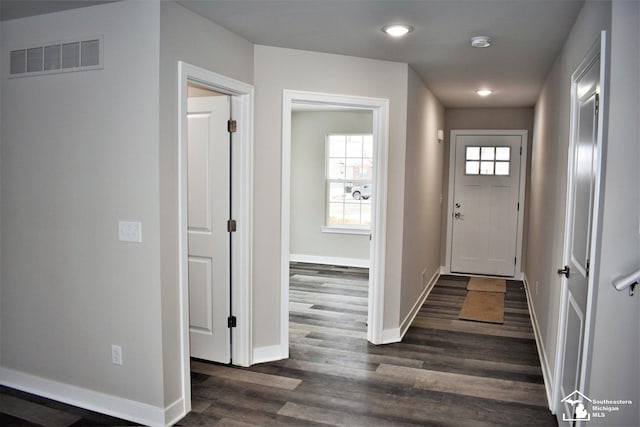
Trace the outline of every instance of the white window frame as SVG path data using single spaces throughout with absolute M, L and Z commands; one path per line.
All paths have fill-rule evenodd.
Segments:
M 333 136 L 343 136 L 347 137 L 352 136 L 369 136 L 373 138 L 373 133 L 348 133 L 337 132 L 325 135 L 325 179 L 325 196 L 324 207 L 325 211 L 324 216 L 324 226 L 321 227 L 322 232 L 328 233 L 345 234 L 356 234 L 367 235 L 371 233 L 371 224 L 367 225 L 343 224 L 329 224 L 330 200 L 330 184 L 333 182 L 339 182 L 345 184 L 350 183 L 361 186 L 367 184 L 373 186 L 374 177 L 372 172 L 372 176 L 365 180 L 361 179 L 338 179 L 329 177 L 329 158 L 330 148 L 329 150 L 330 138 Z M 371 203 L 371 208 L 373 211 L 373 203 Z M 372 152 L 372 163 L 374 157 Z M 345 151 L 345 161 L 347 158 Z M 365 157 L 361 156 L 362 160 Z

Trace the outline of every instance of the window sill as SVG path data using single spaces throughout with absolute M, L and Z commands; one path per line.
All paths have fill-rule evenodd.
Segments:
M 360 228 L 338 227 L 323 226 L 320 230 L 324 233 L 344 234 L 361 235 L 370 235 L 372 230 L 368 229 Z

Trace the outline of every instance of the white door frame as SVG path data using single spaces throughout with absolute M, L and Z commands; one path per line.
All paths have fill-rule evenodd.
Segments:
M 594 157 L 594 167 L 595 177 L 590 255 L 591 265 L 588 279 L 587 302 L 585 314 L 581 362 L 581 369 L 579 375 L 579 387 L 586 384 L 590 368 L 590 338 L 592 326 L 593 314 L 592 310 L 595 290 L 597 285 L 595 281 L 599 271 L 601 200 L 602 178 L 602 164 L 606 141 L 604 137 L 605 130 L 606 74 L 606 31 L 603 30 L 571 77 L 571 109 L 570 138 L 568 156 L 566 208 L 563 255 L 562 266 L 569 264 L 571 253 L 570 231 L 568 225 L 571 221 L 573 213 L 574 179 L 573 175 L 574 165 L 573 154 L 577 132 L 579 110 L 578 106 L 579 98 L 577 90 L 579 80 L 582 76 L 596 60 L 600 58 L 600 81 L 598 127 Z M 566 334 L 569 298 L 568 283 L 564 275 L 561 280 L 561 286 L 555 361 L 552 400 L 552 413 L 557 414 L 563 409 L 560 400 L 564 398 L 560 394 L 563 374 L 563 364 L 565 353 L 565 345 L 564 338 Z
M 237 327 L 231 330 L 233 365 L 249 366 L 251 362 L 252 346 L 251 310 L 252 280 L 252 234 L 253 166 L 253 86 L 180 61 L 178 65 L 178 199 L 179 279 L 179 327 L 181 348 L 180 352 L 182 371 L 182 393 L 190 411 L 191 393 L 189 335 L 188 259 L 187 214 L 187 92 L 187 84 L 191 82 L 231 96 L 232 114 L 238 125 L 233 138 L 232 153 L 232 214 L 238 225 L 237 232 L 231 234 L 232 248 L 232 260 L 231 271 L 233 283 L 231 295 L 232 303 L 232 313 L 237 319 Z
M 520 158 L 519 203 L 517 236 L 516 249 L 516 258 L 515 273 L 512 278 L 518 280 L 522 280 L 522 254 L 525 206 L 526 177 L 527 172 L 528 130 L 452 130 L 450 136 L 449 176 L 448 187 L 447 227 L 446 248 L 446 254 L 444 272 L 446 274 L 456 274 L 451 272 L 451 258 L 453 223 L 453 213 L 456 158 L 456 137 L 459 135 L 498 135 L 502 136 L 507 135 L 514 135 L 521 136 L 522 144 L 522 154 Z
M 373 114 L 373 136 L 375 157 L 373 186 L 376 190 L 376 195 L 373 199 L 372 226 L 368 304 L 368 320 L 367 339 L 374 344 L 383 344 L 383 333 L 385 277 L 387 189 L 388 159 L 389 100 L 385 99 L 289 90 L 283 90 L 282 159 L 282 181 L 281 232 L 281 357 L 288 358 L 289 352 L 289 282 L 291 171 L 291 116 L 293 103 L 335 105 L 350 108 L 371 110 Z

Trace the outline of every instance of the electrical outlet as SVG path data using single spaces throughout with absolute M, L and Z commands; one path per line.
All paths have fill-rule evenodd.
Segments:
M 115 366 L 116 365 L 122 366 L 123 363 L 122 358 L 122 350 L 121 346 L 117 345 L 111 345 L 112 362 Z
M 141 222 L 129 221 L 119 221 L 118 225 L 119 241 L 141 243 L 142 239 Z

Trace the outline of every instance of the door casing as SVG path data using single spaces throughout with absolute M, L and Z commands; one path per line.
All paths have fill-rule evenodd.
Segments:
M 522 254 L 524 223 L 526 179 L 527 170 L 528 134 L 528 130 L 452 130 L 450 136 L 449 176 L 448 191 L 447 223 L 446 252 L 445 265 L 442 272 L 445 274 L 457 274 L 451 272 L 451 256 L 454 208 L 454 187 L 456 160 L 456 146 L 455 142 L 458 135 L 516 135 L 521 137 L 522 143 L 522 154 L 520 158 L 520 172 L 518 221 L 516 249 L 516 257 L 515 273 L 512 278 L 518 280 L 522 280 L 523 276 L 522 271 Z
M 589 257 L 591 261 L 588 280 L 587 303 L 583 321 L 581 364 L 578 384 L 585 385 L 589 377 L 590 365 L 590 343 L 593 315 L 593 304 L 596 287 L 595 278 L 599 276 L 600 231 L 601 211 L 602 167 L 603 157 L 606 150 L 605 104 L 607 99 L 606 72 L 607 57 L 606 52 L 606 31 L 603 30 L 571 77 L 571 107 L 570 140 L 568 152 L 567 187 L 563 258 L 561 266 L 568 265 L 571 255 L 570 231 L 567 225 L 571 223 L 574 180 L 573 176 L 574 164 L 573 152 L 577 133 L 579 106 L 578 84 L 580 79 L 596 60 L 600 58 L 599 81 L 599 112 L 597 126 L 596 146 L 594 156 L 594 168 L 595 180 L 593 198 L 593 210 L 591 224 L 590 252 Z M 570 302 L 566 279 L 562 277 L 561 284 L 558 324 L 551 407 L 552 412 L 558 416 L 563 410 L 561 388 L 563 364 L 565 355 L 565 344 L 564 339 L 567 329 L 567 314 Z
M 231 272 L 233 283 L 231 294 L 232 302 L 232 313 L 237 319 L 237 326 L 231 330 L 233 365 L 248 366 L 252 363 L 252 243 L 253 229 L 252 212 L 253 190 L 253 110 L 254 88 L 250 85 L 184 62 L 178 61 L 178 68 L 178 198 L 178 224 L 179 322 L 182 395 L 184 399 L 185 413 L 191 411 L 191 390 L 189 336 L 188 260 L 187 211 L 187 100 L 188 94 L 187 87 L 190 82 L 231 96 L 231 106 L 237 125 L 237 130 L 231 150 L 232 158 L 231 190 L 234 195 L 231 207 L 232 214 L 238 225 L 236 232 L 232 233 Z

